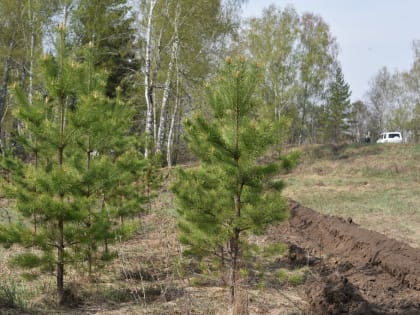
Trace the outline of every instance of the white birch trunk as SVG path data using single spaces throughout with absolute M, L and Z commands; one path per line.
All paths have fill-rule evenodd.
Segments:
M 147 107 L 146 120 L 146 130 L 145 128 L 146 136 L 146 141 L 145 156 L 147 159 L 150 153 L 149 150 L 150 142 L 152 134 L 154 106 L 153 101 L 153 87 L 151 77 L 151 44 L 152 22 L 154 9 L 156 4 L 157 0 L 151 0 L 150 4 L 146 34 L 146 49 L 144 77 L 145 91 L 145 98 Z
M 176 100 L 171 119 L 167 142 L 167 163 L 169 168 L 173 167 L 172 166 L 172 151 L 174 136 L 174 127 L 179 105 L 179 100 L 178 93 L 176 99 Z M 178 84 L 178 79 L 177 81 L 177 86 Z
M 172 77 L 172 74 L 178 49 L 178 43 L 179 43 L 177 35 L 172 45 L 171 58 L 168 67 L 167 73 L 167 77 L 165 82 L 162 100 L 160 115 L 158 134 L 157 136 L 156 151 L 158 153 L 162 153 L 163 148 L 164 144 L 166 131 L 167 127 L 166 126 L 166 122 L 168 114 L 168 102 L 170 94 Z
M 5 117 L 7 101 L 8 87 L 9 82 L 10 78 L 11 65 L 12 61 L 12 53 L 15 46 L 15 44 L 14 39 L 11 39 L 9 45 L 8 55 L 7 55 L 3 70 L 2 80 L 0 90 L 0 118 L 1 116 L 0 135 L 2 131 L 3 133 L 3 122 Z
M 153 71 L 152 80 L 151 84 L 154 88 L 154 84 L 156 81 L 157 75 L 160 68 L 161 62 L 161 56 L 162 48 L 161 46 L 162 44 L 163 28 L 161 28 L 159 34 L 159 38 L 157 44 L 155 67 Z M 153 111 L 153 143 L 157 143 L 157 126 L 156 122 L 157 116 L 157 111 L 156 106 L 154 106 Z M 155 94 L 155 88 L 153 91 L 153 100 L 157 99 Z
M 29 104 L 31 104 L 32 106 L 33 100 L 33 73 L 34 63 L 35 55 L 34 57 L 35 43 L 35 31 L 36 30 L 32 29 L 31 37 L 30 52 L 30 58 L 29 77 L 29 83 L 28 98 Z
M 32 1 L 30 0 L 28 2 L 28 17 L 31 22 L 31 30 L 30 51 L 30 61 L 28 74 L 29 76 L 28 99 L 29 104 L 32 105 L 33 101 L 33 73 L 35 57 L 35 52 L 36 30 L 36 22 L 35 15 L 32 8 Z
M 172 45 L 170 59 L 168 66 L 165 84 L 164 85 L 160 115 L 159 126 L 157 138 L 156 149 L 156 153 L 162 153 L 164 145 L 167 128 L 168 104 L 171 89 L 171 85 L 173 74 L 173 69 L 177 60 L 178 50 L 179 46 L 178 27 L 180 12 L 179 3 L 176 8 L 175 13 L 173 25 L 174 27 L 174 39 Z

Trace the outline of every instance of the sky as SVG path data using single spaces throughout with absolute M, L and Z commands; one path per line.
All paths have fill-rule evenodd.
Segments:
M 391 71 L 406 71 L 410 69 L 414 59 L 412 44 L 414 40 L 420 40 L 420 0 L 249 0 L 244 6 L 243 16 L 248 17 L 257 17 L 261 15 L 263 9 L 273 4 L 282 9 L 288 5 L 292 5 L 300 15 L 305 12 L 310 12 L 321 16 L 325 22 L 329 25 L 331 34 L 335 37 L 339 46 L 339 60 L 341 64 L 346 82 L 350 85 L 352 92 L 351 101 L 365 100 L 365 95 L 369 87 L 369 82 L 384 65 Z

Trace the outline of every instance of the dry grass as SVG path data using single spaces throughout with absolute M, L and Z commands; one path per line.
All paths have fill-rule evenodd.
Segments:
M 40 275 L 31 281 L 23 281 L 24 271 L 10 268 L 6 263 L 8 256 L 20 249 L 6 250 L 0 248 L 0 282 L 13 278 L 25 301 L 26 312 L 34 314 L 87 314 L 108 315 L 137 314 L 141 315 L 178 314 L 226 315 L 233 311 L 229 308 L 228 288 L 219 281 L 220 275 L 211 268 L 206 269 L 193 260 L 182 257 L 183 247 L 178 243 L 176 234 L 174 197 L 163 187 L 159 197 L 152 205 L 153 211 L 141 218 L 142 226 L 134 238 L 128 242 L 116 244 L 113 248 L 119 252 L 113 263 L 98 271 L 92 281 L 88 281 L 85 269 L 77 267 L 67 269 L 66 283 L 75 298 L 80 298 L 81 304 L 75 308 L 56 308 L 54 276 L 50 275 Z M 288 186 L 284 192 L 287 196 L 322 212 L 351 218 L 358 223 L 420 248 L 420 195 L 417 190 L 420 179 L 420 146 L 413 145 L 355 146 L 333 147 L 323 146 L 303 148 L 302 162 L 294 172 L 286 176 Z M 304 294 L 305 269 L 291 270 L 281 262 L 282 247 L 262 235 L 250 240 L 260 249 L 251 256 L 253 265 L 249 267 L 240 288 L 240 302 L 235 307 L 236 314 L 304 314 L 305 307 Z
M 23 280 L 24 271 L 11 268 L 7 265 L 8 256 L 19 251 L 19 247 L 12 250 L 0 249 L 0 281 L 12 277 L 18 281 L 22 289 L 21 293 L 25 301 L 27 314 L 51 314 L 72 315 L 80 314 L 115 315 L 132 314 L 141 315 L 178 314 L 227 315 L 233 311 L 229 307 L 228 288 L 219 282 L 219 273 L 210 269 L 205 272 L 198 267 L 198 263 L 182 257 L 183 249 L 177 239 L 174 211 L 174 202 L 172 194 L 163 188 L 159 197 L 153 204 L 153 211 L 141 218 L 142 226 L 134 238 L 127 242 L 114 245 L 113 249 L 118 251 L 118 256 L 109 266 L 97 271 L 92 281 L 88 281 L 86 270 L 80 267 L 67 268 L 65 283 L 69 291 L 80 304 L 73 308 L 56 308 L 54 275 L 41 275 L 30 281 Z M 280 314 L 302 314 L 303 296 L 303 286 L 290 285 L 285 281 L 276 280 L 275 272 L 278 268 L 271 266 L 272 271 L 260 276 L 261 281 L 250 282 L 245 280 L 240 289 L 241 303 L 235 306 L 238 314 Z M 280 248 L 268 246 L 263 239 L 257 242 L 263 246 L 267 245 L 270 255 L 261 255 L 262 263 L 261 267 L 272 265 Z M 0 315 L 3 310 L 0 304 Z M 12 315 L 14 310 L 8 310 Z M 268 284 L 260 287 L 261 283 Z
M 350 217 L 362 226 L 385 234 L 393 238 L 404 241 L 414 247 L 420 248 L 420 196 L 418 188 L 420 181 L 420 145 L 405 144 L 397 145 L 344 146 L 336 150 L 330 146 L 317 146 L 304 148 L 302 163 L 287 179 L 288 186 L 285 191 L 285 195 L 323 213 L 346 217 Z

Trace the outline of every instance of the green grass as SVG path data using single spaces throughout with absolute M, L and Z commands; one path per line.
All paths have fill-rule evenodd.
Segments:
M 3 307 L 24 311 L 27 307 L 27 303 L 26 296 L 27 293 L 24 286 L 12 279 L 8 279 L 0 282 L 0 305 Z
M 287 253 L 288 247 L 288 245 L 284 243 L 274 243 L 261 248 L 263 257 L 268 257 L 281 256 Z
M 282 282 L 286 282 L 290 285 L 294 286 L 299 285 L 304 283 L 307 277 L 309 271 L 308 267 L 304 267 L 299 269 L 294 270 L 290 270 L 282 268 L 277 270 L 275 273 L 276 278 L 280 281 Z
M 420 195 L 419 191 L 420 175 L 420 145 L 409 144 L 397 145 L 354 145 L 342 147 L 335 151 L 329 146 L 316 146 L 303 148 L 302 161 L 296 170 L 287 177 L 285 195 L 307 206 L 326 214 L 350 217 L 356 222 L 367 228 L 383 233 L 389 236 L 406 242 L 415 247 L 420 247 Z

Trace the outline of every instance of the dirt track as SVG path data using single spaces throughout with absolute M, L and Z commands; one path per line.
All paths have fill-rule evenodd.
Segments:
M 274 240 L 286 241 L 289 245 L 290 250 L 289 259 L 296 264 L 310 264 L 315 275 L 314 280 L 308 284 L 307 295 L 309 306 L 308 314 L 420 314 L 420 250 L 412 248 L 401 242 L 390 239 L 378 233 L 361 228 L 349 218 L 345 220 L 341 218 L 322 215 L 291 200 L 290 205 L 290 218 L 287 224 L 272 229 L 268 237 Z

